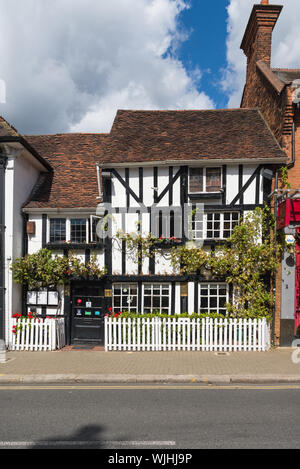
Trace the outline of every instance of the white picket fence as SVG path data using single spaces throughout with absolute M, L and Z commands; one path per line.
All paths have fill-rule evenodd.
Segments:
M 265 318 L 261 319 L 244 319 L 182 318 L 142 318 L 130 319 L 105 317 L 105 351 L 112 351 L 236 351 L 267 351 L 270 347 L 270 325 Z
M 12 327 L 17 325 L 17 330 L 14 334 L 11 327 L 8 348 L 13 351 L 51 351 L 65 347 L 65 327 L 64 318 L 48 318 L 20 319 L 12 318 Z

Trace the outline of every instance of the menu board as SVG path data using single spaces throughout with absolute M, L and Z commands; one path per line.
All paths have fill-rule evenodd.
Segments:
M 37 292 L 35 291 L 28 291 L 27 294 L 27 304 L 30 305 L 36 305 L 37 303 Z
M 38 291 L 37 294 L 37 303 L 35 304 L 42 305 L 47 305 L 47 291 Z
M 42 291 L 28 291 L 27 294 L 27 304 L 30 305 L 42 305 L 57 306 L 59 303 L 59 295 L 57 291 L 50 291 L 44 290 Z
M 58 297 L 58 292 L 56 291 L 49 291 L 48 294 L 48 305 L 54 305 L 54 306 L 58 305 L 59 298 Z

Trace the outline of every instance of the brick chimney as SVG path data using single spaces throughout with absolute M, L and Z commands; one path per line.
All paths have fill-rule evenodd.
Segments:
M 272 32 L 283 7 L 278 5 L 270 5 L 268 0 L 261 0 L 261 4 L 254 5 L 246 29 L 241 45 L 241 48 L 244 52 L 247 58 L 247 65 L 246 80 L 241 105 L 242 108 L 252 108 L 256 107 L 260 108 L 276 136 L 275 125 L 273 126 L 268 118 L 266 107 L 266 90 L 260 70 L 264 67 L 265 73 L 272 73 L 270 69 L 271 59 Z M 270 115 L 274 112 L 271 110 Z
M 253 6 L 252 12 L 241 44 L 241 48 L 244 52 L 248 60 L 248 64 L 252 62 L 262 61 L 270 67 L 271 57 L 271 53 L 272 33 L 275 25 L 283 7 L 279 5 L 270 5 L 268 0 L 262 0 L 261 4 Z

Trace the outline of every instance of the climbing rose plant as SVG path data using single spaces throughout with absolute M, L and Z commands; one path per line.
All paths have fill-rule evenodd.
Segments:
M 28 286 L 29 289 L 37 289 L 65 284 L 69 282 L 70 278 L 74 277 L 86 278 L 90 277 L 101 278 L 106 274 L 106 269 L 101 269 L 97 264 L 96 256 L 91 256 L 90 261 L 86 264 L 74 255 L 68 257 L 64 256 L 53 255 L 51 251 L 47 249 L 42 249 L 36 253 L 27 255 L 14 261 L 11 268 L 13 273 L 13 278 L 16 283 Z

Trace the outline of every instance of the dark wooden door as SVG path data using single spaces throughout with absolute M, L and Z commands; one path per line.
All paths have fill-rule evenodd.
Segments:
M 105 306 L 104 295 L 104 289 L 103 285 L 94 286 L 86 284 L 73 285 L 72 292 L 71 328 L 71 344 L 87 344 L 104 345 L 104 310 Z

